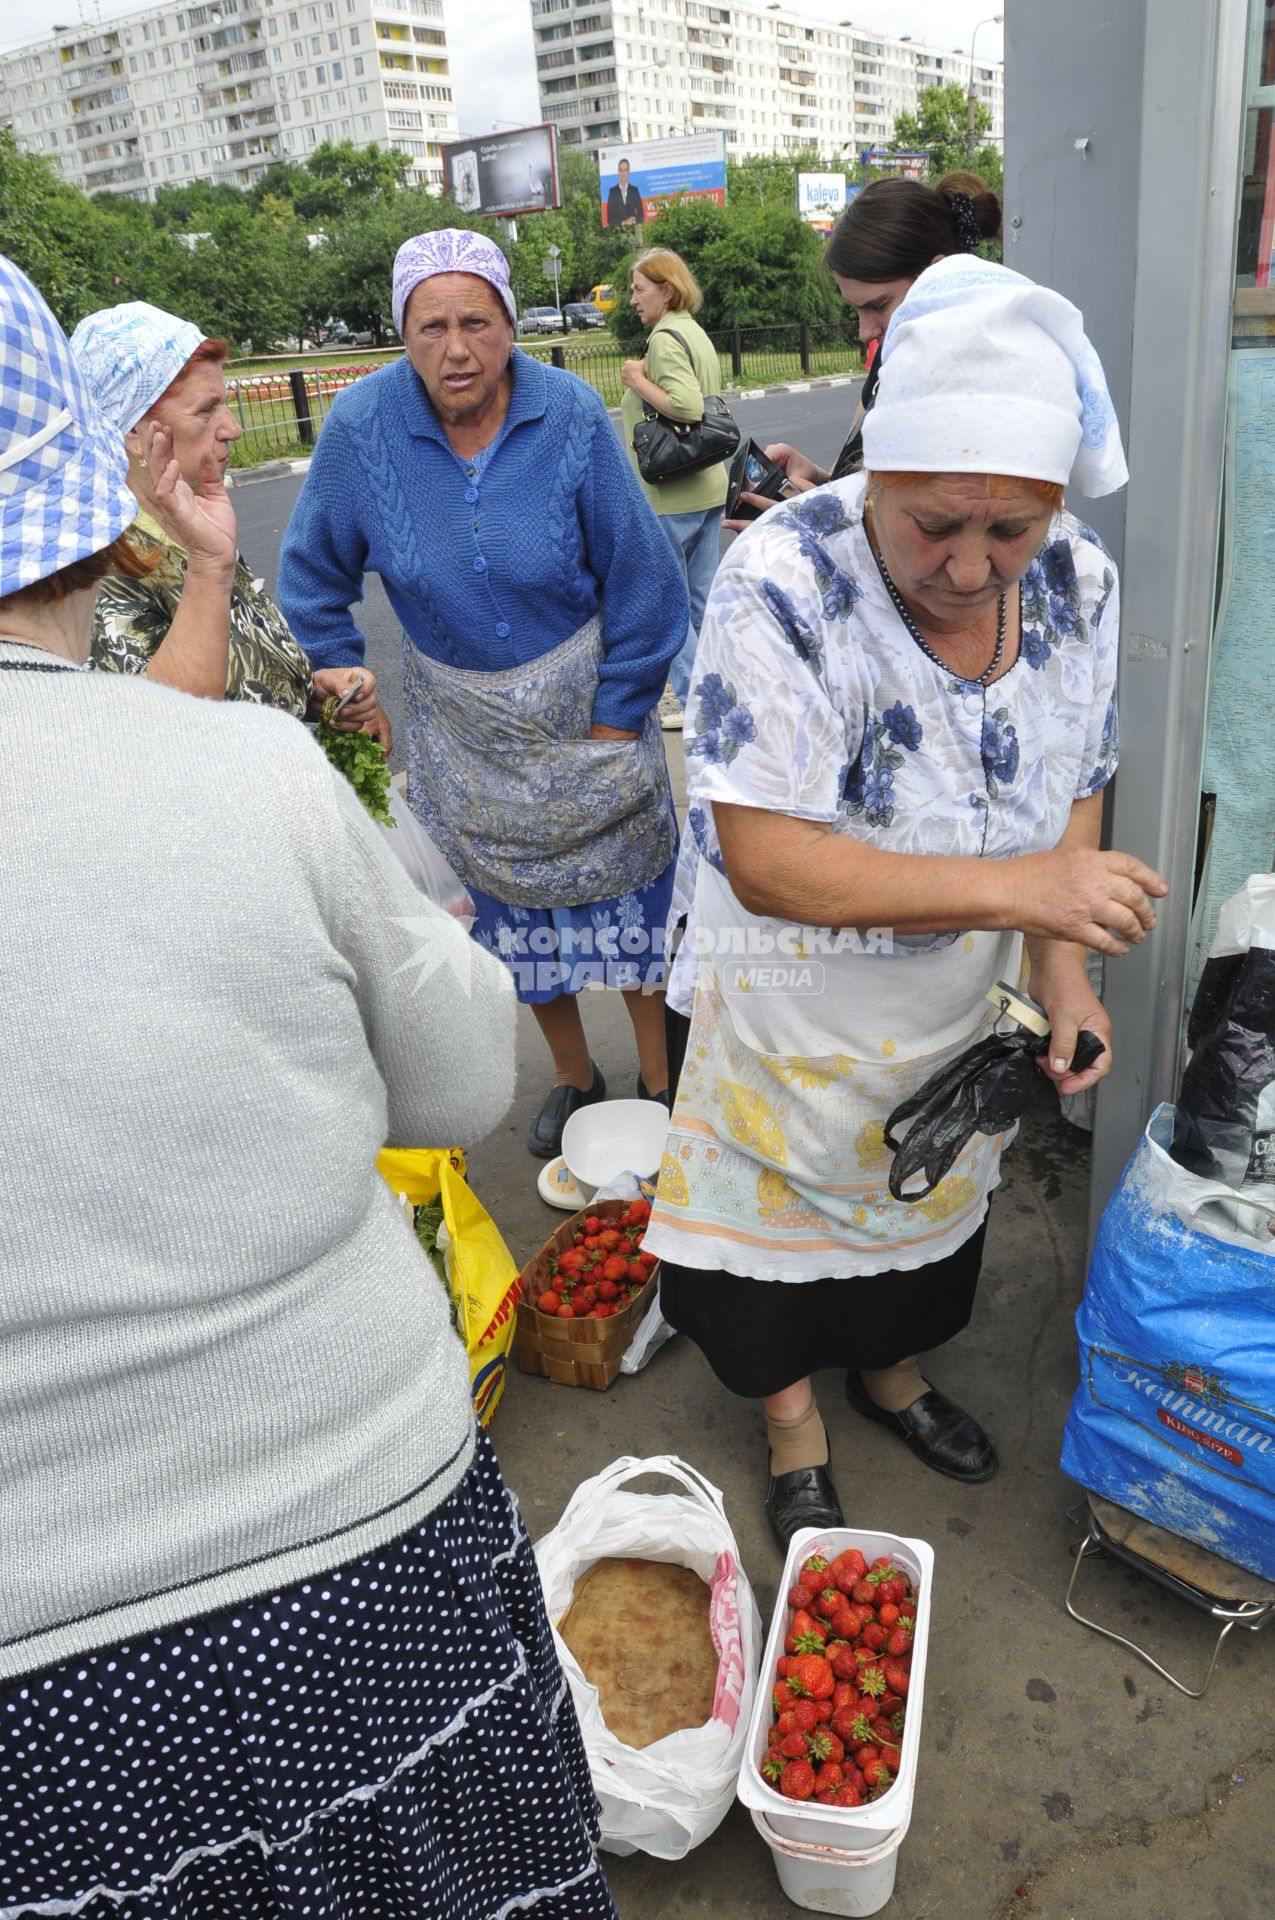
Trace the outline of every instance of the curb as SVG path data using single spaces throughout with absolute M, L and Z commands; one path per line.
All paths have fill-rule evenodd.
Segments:
M 856 375 L 822 376 L 795 382 L 780 382 L 768 387 L 726 390 L 722 396 L 732 401 L 761 399 L 777 394 L 803 394 L 822 389 L 842 388 L 859 385 L 866 376 Z M 311 457 L 270 461 L 252 469 L 232 470 L 228 477 L 231 488 L 308 473 L 311 463 Z M 619 419 L 621 410 L 618 406 L 606 409 L 612 419 Z

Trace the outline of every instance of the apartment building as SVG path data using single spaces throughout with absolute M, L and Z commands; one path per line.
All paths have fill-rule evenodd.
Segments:
M 541 112 L 558 125 L 560 143 L 594 149 L 609 142 L 721 129 L 731 158 L 817 147 L 826 154 L 859 152 L 890 141 L 896 113 L 914 112 L 925 88 L 953 81 L 969 91 L 971 66 L 968 48 L 938 48 L 883 34 L 848 20 L 834 26 L 773 3 L 709 4 L 704 0 L 530 0 Z M 999 145 L 1004 127 L 1003 64 L 979 60 L 973 70 L 975 96 L 991 111 L 991 138 Z
M 65 179 L 90 192 L 105 189 L 149 201 L 158 187 L 204 180 L 248 187 L 277 159 L 303 160 L 323 141 L 394 146 L 410 156 L 413 184 L 442 188 L 440 145 L 458 132 L 441 0 L 218 0 L 193 6 L 170 0 L 94 28 L 65 28 L 0 55 L 0 118 L 23 148 L 48 155 Z

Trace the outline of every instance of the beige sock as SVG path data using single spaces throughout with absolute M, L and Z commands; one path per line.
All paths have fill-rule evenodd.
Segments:
M 869 1398 L 882 1409 L 896 1413 L 904 1411 L 928 1390 L 928 1384 L 922 1375 L 919 1356 L 914 1356 L 891 1367 L 878 1370 L 863 1370 L 861 1377 Z
M 803 1468 L 826 1465 L 829 1459 L 829 1449 L 825 1428 L 813 1397 L 809 1407 L 797 1420 L 784 1422 L 766 1416 L 770 1455 L 770 1471 L 775 1478 Z

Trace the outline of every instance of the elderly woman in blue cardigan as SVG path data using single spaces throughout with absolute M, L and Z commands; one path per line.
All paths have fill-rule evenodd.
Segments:
M 480 234 L 448 229 L 406 241 L 394 263 L 393 314 L 406 357 L 360 381 L 334 404 L 283 542 L 278 598 L 316 668 L 361 664 L 365 642 L 351 613 L 368 571 L 378 572 L 404 629 L 409 804 L 468 885 L 478 907 L 474 936 L 508 962 L 552 1052 L 556 1082 L 528 1137 L 532 1153 L 552 1157 L 571 1112 L 605 1096 L 603 1077 L 591 1058 L 575 995 L 596 980 L 622 990 L 636 1032 L 640 1095 L 668 1100 L 662 1017 L 662 931 L 671 893 L 676 833 L 656 709 L 669 664 L 685 636 L 688 614 L 684 582 L 597 394 L 575 377 L 522 353 L 514 345 L 515 308 L 504 254 Z

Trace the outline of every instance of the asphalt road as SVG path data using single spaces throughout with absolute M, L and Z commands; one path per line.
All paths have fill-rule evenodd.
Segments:
M 841 445 L 857 403 L 858 385 L 842 388 L 815 388 L 805 393 L 773 392 L 763 398 L 732 401 L 741 428 L 762 446 L 783 439 L 823 465 L 830 465 Z M 245 475 L 237 477 L 234 490 L 241 546 L 254 572 L 275 589 L 281 539 L 304 478 L 298 475 L 256 481 Z M 394 729 L 395 738 L 392 762 L 396 772 L 404 766 L 405 733 L 402 708 L 401 631 L 377 575 L 367 578 L 363 606 L 356 616 L 367 640 L 367 663 L 376 674 L 383 701 Z

